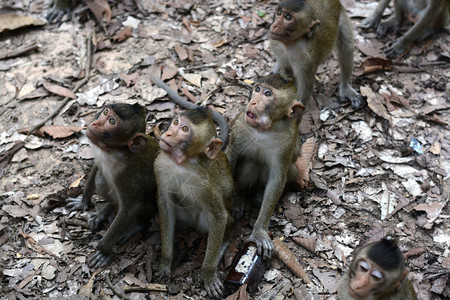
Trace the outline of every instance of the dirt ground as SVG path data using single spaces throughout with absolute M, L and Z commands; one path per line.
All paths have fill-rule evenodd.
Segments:
M 159 226 L 156 217 L 149 229 L 118 249 L 112 262 L 107 268 L 96 270 L 88 267 L 87 258 L 106 231 L 108 223 L 98 232 L 91 233 L 86 226 L 86 219 L 92 211 L 100 209 L 104 203 L 95 195 L 95 207 L 83 212 L 71 212 L 64 207 L 65 201 L 80 194 L 93 163 L 91 149 L 83 130 L 103 105 L 110 102 L 139 103 L 146 106 L 148 113 L 148 132 L 156 124 L 171 117 L 175 108 L 162 90 L 152 86 L 149 77 L 152 67 L 158 64 L 166 81 L 182 95 L 214 108 L 230 121 L 246 104 L 251 85 L 259 76 L 270 73 L 274 60 L 266 37 L 277 1 L 200 1 L 182 0 L 168 1 L 130 0 L 110 2 L 112 18 L 103 28 L 84 4 L 76 5 L 70 21 L 66 17 L 58 23 L 12 29 L 4 17 L 6 13 L 43 19 L 51 9 L 52 0 L 5 0 L 0 15 L 0 111 L 0 299 L 39 299 L 56 298 L 83 299 L 118 299 L 125 286 L 143 286 L 150 283 L 160 283 L 168 291 L 126 292 L 128 299 L 203 299 L 206 295 L 199 277 L 207 239 L 194 233 L 181 235 L 176 244 L 177 260 L 171 277 L 158 278 L 153 274 L 160 254 Z M 379 38 L 373 30 L 363 30 L 357 26 L 376 7 L 376 0 L 344 0 L 343 4 L 351 17 L 355 38 L 355 61 L 353 84 L 366 98 L 368 104 L 358 110 L 337 101 L 338 65 L 334 55 L 319 68 L 314 93 L 300 126 L 304 153 L 312 158 L 308 185 L 300 192 L 286 193 L 280 201 L 271 220 L 270 231 L 275 238 L 284 237 L 284 242 L 296 256 L 313 283 L 306 285 L 275 257 L 270 260 L 258 291 L 251 299 L 336 299 L 338 280 L 347 269 L 354 250 L 362 243 L 379 239 L 388 233 L 396 235 L 410 270 L 409 277 L 420 299 L 449 299 L 450 248 L 449 211 L 450 145 L 449 116 L 450 40 L 447 29 L 429 40 L 413 45 L 405 55 L 394 61 L 386 59 L 382 50 L 399 35 L 395 33 Z M 235 225 L 236 237 L 219 266 L 220 277 L 224 277 L 238 248 L 250 233 L 258 211 L 250 211 Z M 59 113 L 46 122 L 39 135 L 30 135 L 26 132 L 58 109 L 65 95 L 70 96 Z M 93 42 L 91 70 L 86 82 L 82 82 L 86 75 L 87 41 L 91 35 Z M 34 50 L 8 58 L 4 54 L 13 53 L 25 45 Z M 69 93 L 79 82 L 83 83 L 75 96 Z M 411 25 L 406 23 L 400 30 L 404 33 Z M 243 292 L 231 299 L 245 299 Z

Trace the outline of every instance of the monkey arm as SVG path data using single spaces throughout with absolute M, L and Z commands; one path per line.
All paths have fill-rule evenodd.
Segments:
M 367 18 L 362 21 L 359 27 L 364 28 L 373 28 L 377 27 L 382 17 L 383 13 L 385 9 L 388 5 L 391 0 L 381 0 L 378 5 L 373 14 Z
M 264 259 L 269 259 L 273 253 L 273 245 L 268 234 L 268 230 L 270 219 L 283 191 L 287 180 L 288 164 L 281 162 L 277 162 L 280 164 L 273 163 L 270 167 L 269 181 L 267 182 L 260 211 L 251 235 L 248 240 L 253 241 L 257 244 L 259 254 L 263 255 Z
M 404 35 L 399 38 L 389 47 L 385 51 L 387 58 L 393 58 L 398 56 L 406 50 L 410 44 L 420 36 L 426 29 L 430 27 L 432 23 L 441 13 L 443 6 L 442 0 L 429 0 L 424 15 L 420 18 L 418 22 L 411 27 Z
M 163 276 L 167 274 L 170 274 L 171 270 L 173 255 L 173 247 L 175 224 L 175 217 L 169 207 L 171 201 L 165 190 L 164 191 L 160 188 L 158 191 L 158 205 L 159 217 L 161 232 L 161 258 L 159 264 L 159 269 L 156 275 L 159 276 Z

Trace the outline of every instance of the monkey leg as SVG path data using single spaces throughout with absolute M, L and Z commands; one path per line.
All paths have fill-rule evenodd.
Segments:
M 155 275 L 158 277 L 161 277 L 170 274 L 172 265 L 173 257 L 173 248 L 175 225 L 175 216 L 172 209 L 169 206 L 168 208 L 170 199 L 167 195 L 162 199 L 161 193 L 158 198 L 158 202 L 159 218 L 161 230 L 161 256 L 159 264 L 158 271 Z M 162 193 L 162 191 L 160 190 L 157 192 Z
M 123 240 L 128 237 L 132 234 L 136 233 L 136 226 L 139 226 L 138 218 L 136 218 L 136 212 L 139 212 L 140 208 L 137 204 L 137 206 L 126 209 L 121 209 L 117 215 L 114 219 L 103 238 L 99 241 L 98 246 L 99 250 L 88 259 L 89 265 L 94 268 L 97 268 L 105 266 L 109 263 L 113 256 L 113 247 L 118 244 L 118 242 Z
M 114 216 L 114 207 L 115 206 L 110 203 L 108 203 L 103 209 L 97 212 L 92 213 L 89 217 L 88 220 L 89 228 L 92 232 L 96 231 L 99 227 L 101 223 L 107 220 L 111 223 L 113 222 Z
M 373 14 L 367 18 L 362 21 L 359 27 L 367 29 L 370 28 L 377 28 L 379 24 L 385 9 L 388 5 L 391 0 L 381 0 L 378 5 Z
M 54 4 L 52 9 L 46 17 L 46 18 L 49 22 L 50 23 L 55 23 L 60 22 L 63 17 L 67 14 L 70 21 L 71 17 L 71 11 L 70 4 L 71 0 L 54 0 Z
M 223 284 L 219 279 L 217 275 L 217 268 L 220 258 L 220 254 L 225 235 L 225 232 L 227 227 L 228 213 L 223 205 L 215 201 L 211 201 L 211 205 L 210 210 L 213 214 L 212 222 L 209 225 L 209 230 L 207 242 L 207 247 L 202 267 L 202 276 L 207 293 L 211 296 L 217 298 L 223 297 L 224 293 L 224 288 Z M 220 211 L 214 211 L 214 206 L 221 208 Z M 220 196 L 216 195 L 214 198 L 222 200 Z
M 427 37 L 433 33 L 433 21 L 437 19 L 441 13 L 443 8 L 443 4 L 436 4 L 433 2 L 431 2 L 426 9 L 425 13 L 416 24 L 409 29 L 405 34 L 396 40 L 392 44 L 392 45 L 385 50 L 386 56 L 389 58 L 394 58 L 398 56 L 408 49 L 408 47 L 413 41 L 422 39 Z
M 337 45 L 338 58 L 340 67 L 339 96 L 339 101 L 342 102 L 349 100 L 354 108 L 360 108 L 363 104 L 362 96 L 351 86 L 351 77 L 353 69 L 354 46 L 353 41 L 353 33 L 350 21 L 346 12 L 343 8 L 340 14 L 338 30 Z

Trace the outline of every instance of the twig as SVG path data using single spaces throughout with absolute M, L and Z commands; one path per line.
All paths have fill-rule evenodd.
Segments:
M 108 286 L 113 292 L 116 295 L 122 299 L 129 300 L 130 300 L 130 298 L 126 296 L 123 292 L 119 290 L 114 287 L 110 280 L 109 275 L 106 275 L 106 282 Z
M 23 231 L 20 227 L 19 230 L 19 234 L 25 239 L 29 242 L 29 244 L 33 251 L 34 251 L 38 252 L 42 254 L 46 254 L 51 256 L 55 258 L 59 261 L 62 261 L 61 258 L 50 252 L 41 246 L 37 244 L 37 242 L 29 235 L 24 232 Z
M 80 87 L 84 85 L 88 80 L 90 75 L 91 63 L 91 45 L 92 33 L 90 33 L 87 40 L 87 55 L 85 73 L 85 77 L 76 84 L 72 90 L 75 94 L 76 93 Z M 45 123 L 53 118 L 58 115 L 60 111 L 64 108 L 71 99 L 67 97 L 65 97 L 59 107 L 51 114 L 46 118 L 37 124 L 32 127 L 29 131 L 31 133 L 35 132 L 37 130 L 45 124 Z
M 125 292 L 123 293 L 134 292 L 146 292 L 155 291 L 166 292 L 167 290 L 167 285 L 161 284 L 150 283 L 143 286 L 134 286 L 126 285 L 123 290 Z
M 39 47 L 35 41 L 34 43 L 20 47 L 16 49 L 3 54 L 0 54 L 0 60 L 11 58 L 15 57 L 20 56 L 28 52 L 30 52 L 39 49 Z
M 202 69 L 207 68 L 219 67 L 218 66 L 216 63 L 210 63 L 212 64 L 207 64 L 199 66 L 195 66 L 187 68 L 183 68 L 183 71 L 189 71 Z

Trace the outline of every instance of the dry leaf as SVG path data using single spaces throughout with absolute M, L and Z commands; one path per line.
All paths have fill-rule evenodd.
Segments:
M 440 155 L 441 151 L 441 146 L 439 142 L 437 141 L 435 141 L 432 146 L 428 149 L 428 151 L 436 155 Z
M 163 71 L 161 76 L 161 80 L 165 81 L 165 80 L 173 78 L 178 72 L 178 70 L 177 69 L 166 65 L 165 67 L 164 65 Z
M 85 0 L 86 3 L 89 8 L 93 13 L 97 20 L 101 25 L 104 25 L 104 21 L 108 24 L 111 20 L 112 13 L 108 2 L 107 0 Z
M 315 152 L 316 144 L 314 135 L 306 140 L 301 147 L 300 151 L 300 155 L 296 160 L 295 164 L 298 170 L 298 174 L 295 182 L 303 189 L 308 184 L 309 180 L 309 173 L 312 167 L 314 161 L 313 156 Z
M 234 293 L 230 295 L 225 299 L 227 300 L 249 300 L 251 299 L 250 296 L 247 291 L 247 284 L 246 284 L 244 285 L 243 285 Z
M 130 37 L 132 36 L 132 27 L 128 26 L 127 26 L 118 33 L 118 34 L 111 37 L 112 41 L 118 43 L 122 42 L 126 40 Z
M 178 43 L 176 45 L 175 43 L 174 49 L 178 56 L 181 61 L 182 61 L 188 58 L 188 54 L 186 50 Z
M 438 218 L 446 204 L 446 202 L 432 202 L 432 203 L 428 205 L 429 204 L 423 203 L 418 205 L 414 207 L 415 210 L 420 211 L 425 211 L 427 215 L 427 222 L 424 226 L 424 228 L 429 229 L 431 229 L 433 225 L 433 222 Z
M 120 73 L 119 75 L 121 79 L 125 82 L 126 86 L 128 87 L 135 84 L 136 83 L 136 79 L 140 76 L 139 75 L 136 71 L 135 73 L 129 74 Z
M 300 264 L 295 255 L 285 244 L 281 239 L 276 239 L 272 240 L 275 256 L 279 259 L 297 276 L 302 279 L 305 283 L 309 284 L 311 282 L 306 273 Z
M 68 89 L 58 85 L 53 84 L 48 82 L 44 82 L 43 84 L 44 88 L 52 93 L 60 96 L 67 97 L 71 99 L 76 99 L 76 97 L 75 93 Z
M 366 86 L 361 86 L 360 89 L 362 95 L 367 97 L 367 102 L 369 107 L 374 113 L 383 118 L 389 121 L 389 122 L 392 128 L 392 119 L 390 115 L 388 113 L 385 107 L 383 102 L 384 102 L 382 98 L 377 96 L 370 87 Z
M 185 79 L 189 82 L 195 85 L 196 86 L 201 88 L 201 84 L 202 76 L 198 74 L 182 74 L 183 78 Z
M 382 59 L 384 58 L 372 57 L 367 57 L 363 62 L 361 66 L 362 71 L 358 72 L 359 75 L 363 75 L 371 73 L 378 71 L 388 71 L 392 70 L 393 66 L 393 64 L 392 60 Z
M 2 14 L 0 18 L 0 33 L 1 33 L 8 30 L 14 30 L 19 28 L 28 26 L 32 25 L 37 26 L 41 26 L 46 24 L 47 23 L 43 21 L 32 17 L 27 16 L 23 16 L 15 14 Z
M 85 176 L 84 175 L 82 176 L 70 184 L 69 188 L 73 188 L 78 187 L 81 181 Z
M 316 239 L 303 238 L 299 237 L 293 237 L 293 240 L 298 244 L 312 253 L 316 253 L 315 249 L 316 245 Z
M 54 138 L 65 138 L 70 136 L 83 130 L 83 127 L 71 126 L 51 125 L 47 125 L 49 126 L 44 126 L 32 134 L 43 137 L 47 134 Z M 19 130 L 20 133 L 24 133 L 28 134 L 30 133 L 27 128 L 23 130 Z

